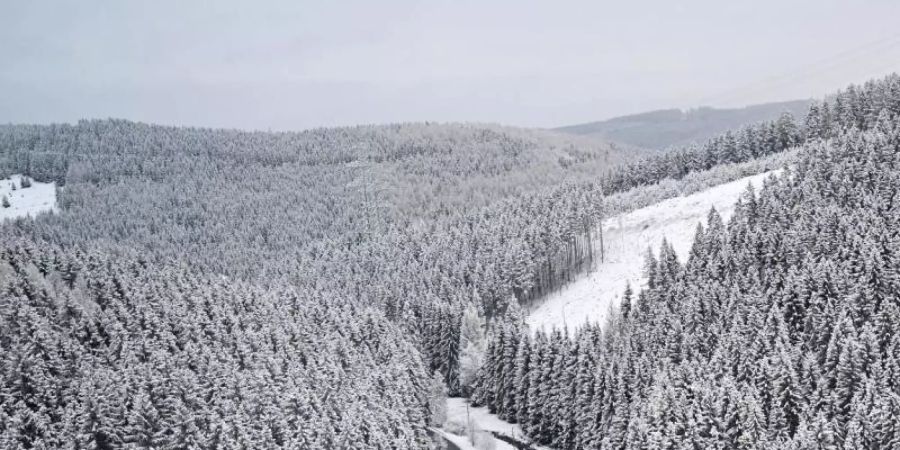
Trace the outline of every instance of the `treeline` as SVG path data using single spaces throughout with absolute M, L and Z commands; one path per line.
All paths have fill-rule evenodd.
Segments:
M 595 348 L 601 345 L 603 335 L 599 326 L 590 324 L 579 329 L 574 338 L 567 337 L 564 330 L 542 331 L 532 334 L 522 322 L 513 316 L 495 326 L 493 337 L 488 345 L 483 366 L 476 381 L 470 401 L 477 406 L 486 406 L 501 419 L 518 425 L 537 443 L 563 449 L 574 448 L 597 448 L 593 442 L 581 442 L 583 429 L 592 429 L 596 426 L 591 422 L 596 398 L 593 393 L 598 367 L 595 357 Z
M 746 126 L 740 130 L 727 132 L 708 141 L 702 145 L 677 149 L 630 163 L 618 170 L 605 175 L 600 182 L 606 195 L 623 192 L 636 187 L 656 183 L 665 179 L 680 179 L 689 173 L 707 170 L 717 165 L 742 162 L 778 153 L 809 140 L 834 137 L 842 130 L 850 128 L 867 129 L 873 126 L 881 110 L 887 110 L 895 114 L 900 114 L 900 77 L 895 74 L 882 79 L 870 81 L 861 86 L 852 85 L 831 98 L 818 102 L 813 102 L 803 124 L 798 124 L 788 112 L 776 120 Z
M 398 327 L 386 320 L 379 311 L 339 302 L 320 301 L 290 289 L 262 289 L 243 284 L 206 280 L 179 269 L 149 270 L 142 262 L 73 253 L 43 246 L 4 241 L 0 255 L 0 448 L 392 448 L 422 449 L 431 444 L 426 427 L 435 406 L 427 395 L 430 373 Z
M 883 449 L 900 447 L 900 289 L 900 244 L 896 232 L 900 219 L 896 187 L 900 181 L 900 116 L 885 107 L 867 132 L 849 128 L 830 140 L 807 143 L 795 168 L 767 181 L 759 196 L 751 188 L 742 196 L 728 225 L 712 210 L 705 227 L 699 227 L 688 260 L 682 264 L 668 244 L 646 258 L 647 287 L 635 296 L 627 292 L 618 311 L 601 333 L 594 324 L 568 334 L 560 331 L 528 333 L 514 323 L 497 326 L 472 400 L 486 405 L 505 419 L 519 424 L 538 443 L 569 449 L 720 448 L 739 449 Z
M 643 159 L 626 165 L 622 168 L 605 176 L 601 182 L 607 195 L 628 190 L 636 187 L 653 184 L 666 179 L 680 179 L 689 173 L 708 170 L 718 165 L 743 162 L 781 152 L 803 142 L 803 132 L 790 114 L 786 113 L 776 120 L 747 126 L 737 131 L 729 131 L 708 141 L 702 145 L 677 149 Z
M 512 199 L 473 214 L 456 218 L 437 229 L 412 229 L 413 235 L 388 234 L 385 238 L 387 247 L 382 254 L 369 255 L 370 264 L 392 273 L 392 280 L 380 279 L 384 272 L 354 271 L 341 273 L 338 265 L 329 265 L 338 270 L 322 275 L 333 284 L 347 283 L 333 288 L 342 291 L 355 288 L 358 298 L 369 298 L 372 292 L 358 289 L 371 283 L 380 289 L 372 300 L 381 302 L 388 316 L 406 324 L 412 336 L 416 336 L 433 368 L 444 374 L 450 394 L 460 394 L 458 346 L 461 309 L 474 303 L 485 316 L 492 318 L 557 287 L 589 267 L 595 256 L 589 245 L 594 231 L 602 217 L 602 205 L 596 201 L 600 196 L 595 186 L 567 185 L 521 199 Z

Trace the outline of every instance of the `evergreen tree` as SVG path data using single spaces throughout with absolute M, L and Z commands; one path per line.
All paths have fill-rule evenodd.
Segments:
M 460 334 L 460 349 L 459 364 L 461 393 L 465 396 L 469 396 L 476 381 L 477 373 L 481 367 L 486 347 L 484 332 L 486 327 L 484 319 L 474 304 L 470 304 L 463 313 Z
M 631 312 L 632 306 L 632 302 L 633 292 L 630 283 L 627 283 L 620 306 L 620 309 L 623 320 L 627 321 Z

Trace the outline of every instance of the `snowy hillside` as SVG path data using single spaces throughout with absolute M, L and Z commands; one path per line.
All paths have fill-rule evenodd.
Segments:
M 636 289 L 643 283 L 642 269 L 647 246 L 657 252 L 664 237 L 672 244 L 682 262 L 687 257 L 698 222 L 704 222 L 709 211 L 714 207 L 726 221 L 730 218 L 736 201 L 750 182 L 758 189 L 767 176 L 781 172 L 776 170 L 744 178 L 683 197 L 678 197 L 627 213 L 611 217 L 603 222 L 606 253 L 605 261 L 593 271 L 549 296 L 527 318 L 527 323 L 533 330 L 567 326 L 574 329 L 587 321 L 603 323 L 612 305 L 617 304 L 628 282 Z
M 19 217 L 34 216 L 42 212 L 53 212 L 57 211 L 56 200 L 56 188 L 55 183 L 42 183 L 32 180 L 30 188 L 22 188 L 22 175 L 13 175 L 9 178 L 0 180 L 0 198 L 5 197 L 9 200 L 10 207 L 0 206 L 0 221 L 7 219 L 14 219 Z M 13 184 L 17 189 L 13 190 Z

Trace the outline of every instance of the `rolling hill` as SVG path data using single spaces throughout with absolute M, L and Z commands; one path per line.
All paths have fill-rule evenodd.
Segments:
M 575 135 L 599 137 L 611 141 L 632 146 L 656 150 L 703 141 L 730 129 L 735 129 L 748 124 L 776 118 L 784 112 L 788 112 L 798 118 L 804 117 L 810 104 L 810 100 L 796 100 L 792 101 L 768 103 L 733 109 L 720 109 L 708 107 L 702 107 L 685 111 L 678 109 L 666 109 L 618 117 L 602 121 L 566 126 L 554 130 Z

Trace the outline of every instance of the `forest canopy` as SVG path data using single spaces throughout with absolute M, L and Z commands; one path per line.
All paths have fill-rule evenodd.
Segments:
M 847 89 L 812 106 L 801 124 L 789 115 L 725 133 L 702 145 L 649 156 L 590 140 L 540 131 L 476 125 L 405 124 L 272 133 L 156 126 L 119 120 L 83 121 L 73 125 L 0 125 L 0 175 L 20 174 L 59 184 L 59 213 L 0 223 L 0 343 L 5 350 L 0 361 L 0 445 L 11 448 L 226 447 L 423 448 L 437 407 L 433 393 L 468 394 L 508 421 L 520 423 L 534 440 L 562 448 L 664 448 L 690 441 L 703 448 L 799 448 L 825 437 L 839 448 L 877 448 L 896 444 L 897 380 L 895 213 L 900 78 L 896 75 Z M 618 195 L 617 212 L 659 195 L 659 186 L 720 167 L 774 157 L 800 146 L 795 167 L 757 193 L 748 191 L 728 225 L 712 213 L 684 263 L 666 246 L 647 260 L 648 289 L 633 293 L 612 323 L 591 325 L 570 335 L 559 330 L 531 335 L 520 328 L 521 310 L 592 266 L 607 196 Z M 478 373 L 467 365 L 475 360 L 482 323 L 491 331 Z

